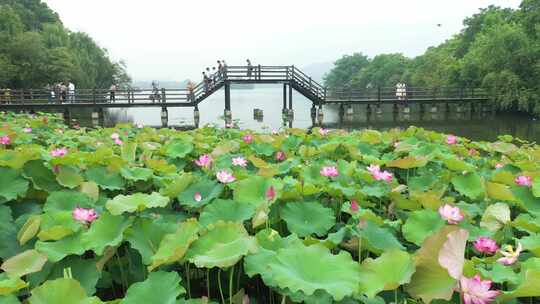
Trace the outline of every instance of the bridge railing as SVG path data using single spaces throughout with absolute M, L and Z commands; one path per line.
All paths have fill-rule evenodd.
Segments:
M 119 102 L 123 103 L 158 102 L 193 102 L 189 91 L 185 89 L 140 89 L 118 90 L 112 92 L 106 89 L 77 89 L 73 92 L 66 91 L 64 95 L 56 90 L 38 89 L 28 89 L 24 90 L 9 90 L 6 94 L 6 90 L 0 90 L 0 103 L 19 104 L 61 103 L 100 103 Z
M 327 90 L 327 100 L 340 101 L 351 101 L 358 100 L 375 102 L 380 101 L 405 100 L 412 99 L 418 101 L 427 100 L 425 101 L 438 100 L 457 100 L 488 98 L 488 94 L 486 90 L 479 88 L 440 87 L 436 88 L 409 87 L 404 90 L 399 90 L 394 87 L 381 87 L 379 88 L 355 89 L 348 88 L 346 89 L 340 88 Z

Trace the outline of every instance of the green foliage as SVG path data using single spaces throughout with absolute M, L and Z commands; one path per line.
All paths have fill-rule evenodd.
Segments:
M 131 81 L 125 70 L 125 65 L 121 62 L 113 62 L 106 51 L 100 47 L 86 33 L 72 32 L 63 26 L 57 14 L 53 11 L 43 2 L 39 0 L 0 0 L 0 7 L 0 71 L 0 88 L 8 87 L 15 88 L 41 88 L 48 84 L 64 81 L 72 81 L 80 88 L 108 88 L 113 81 L 120 81 L 120 85 L 129 85 Z

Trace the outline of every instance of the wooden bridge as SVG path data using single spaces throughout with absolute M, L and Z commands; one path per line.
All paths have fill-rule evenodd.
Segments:
M 214 93 L 224 88 L 224 114 L 226 119 L 231 117 L 231 84 L 283 84 L 283 99 L 282 110 L 284 114 L 293 115 L 293 89 L 312 101 L 311 116 L 317 115 L 317 107 L 322 116 L 322 106 L 326 104 L 339 104 L 342 110 L 345 105 L 360 104 L 377 107 L 382 104 L 407 105 L 411 103 L 420 103 L 423 110 L 423 104 L 442 103 L 452 103 L 485 102 L 490 98 L 485 90 L 477 88 L 421 88 L 411 87 L 401 94 L 397 94 L 395 87 L 385 87 L 361 89 L 328 89 L 294 66 L 258 66 L 229 66 L 225 69 L 209 76 L 210 81 L 200 83 L 190 89 L 185 88 L 179 89 L 153 89 L 147 90 L 135 89 L 115 91 L 114 96 L 108 89 L 78 89 L 74 92 L 68 92 L 64 101 L 58 91 L 53 95 L 50 90 L 17 90 L 0 92 L 0 110 L 19 111 L 62 110 L 69 115 L 69 110 L 75 108 L 94 108 L 97 116 L 101 115 L 103 108 L 154 107 L 162 107 L 162 122 L 166 121 L 168 117 L 167 107 L 193 107 L 195 119 L 199 118 L 198 105 Z

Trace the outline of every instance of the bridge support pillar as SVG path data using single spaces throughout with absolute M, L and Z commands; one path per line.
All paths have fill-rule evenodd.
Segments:
M 393 110 L 396 114 L 397 113 L 399 112 L 399 108 L 397 103 L 394 103 L 393 106 Z
M 288 85 L 289 97 L 289 114 L 293 109 L 293 94 L 292 85 L 290 84 Z
M 410 109 L 409 105 L 405 105 L 403 109 L 403 113 L 405 114 L 409 114 L 410 113 Z
M 450 112 L 450 107 L 449 103 L 445 103 L 445 110 L 447 113 Z
M 283 85 L 283 101 L 282 114 L 286 114 L 287 112 L 287 85 L 285 82 Z
M 459 103 L 456 108 L 456 112 L 459 113 L 460 113 L 464 112 L 464 108 L 462 104 L 460 103 Z
M 92 121 L 92 125 L 93 127 L 97 127 L 104 124 L 103 123 L 104 118 L 103 115 L 103 109 L 99 108 L 95 108 L 97 109 L 94 109 L 91 115 Z
M 437 104 L 432 104 L 430 110 L 431 113 L 437 113 L 438 109 Z
M 380 104 L 377 104 L 376 109 L 376 114 L 382 114 L 383 112 L 382 108 Z
M 366 111 L 367 113 L 371 113 L 372 111 L 371 104 L 368 103 L 366 107 Z
M 64 112 L 63 113 L 63 118 L 66 125 L 70 126 L 71 124 L 71 110 L 70 112 L 69 108 L 65 108 Z
M 354 114 L 354 110 L 352 105 L 348 105 L 346 110 L 346 114 L 349 116 L 353 116 Z
M 225 118 L 230 117 L 231 117 L 231 100 L 230 87 L 230 83 L 231 82 L 227 81 L 225 83 L 225 91 L 224 89 L 225 97 L 225 105 L 224 114 Z
M 168 109 L 166 107 L 162 107 L 161 114 L 161 119 L 162 127 L 168 127 Z
M 198 126 L 200 121 L 200 114 L 197 104 L 194 108 L 194 122 L 195 126 Z
M 339 107 L 339 115 L 340 117 L 344 115 L 345 111 L 344 105 L 341 103 Z
M 317 115 L 317 107 L 316 109 L 315 104 L 312 104 L 312 105 L 310 112 L 310 116 L 313 118 L 311 119 L 315 119 Z
M 324 112 L 321 104 L 319 104 L 318 113 L 317 117 L 318 119 L 319 124 L 322 124 L 324 116 Z

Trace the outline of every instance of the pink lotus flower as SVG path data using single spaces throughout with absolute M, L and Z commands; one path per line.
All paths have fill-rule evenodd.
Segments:
M 235 157 L 237 158 L 233 158 L 232 161 L 233 166 L 235 166 L 246 167 L 248 163 L 246 159 L 242 157 Z
M 325 166 L 321 168 L 320 173 L 322 176 L 329 177 L 336 177 L 340 174 L 335 166 Z
M 276 195 L 276 194 L 275 190 L 273 186 L 271 186 L 267 189 L 266 194 L 266 199 L 269 201 L 275 200 L 274 199 Z
M 394 148 L 398 148 L 401 143 L 402 142 L 397 141 L 399 142 L 394 142 L 393 145 Z
M 446 139 L 446 143 L 450 145 L 453 145 L 457 143 L 457 137 L 453 135 L 448 135 Z
M 91 223 L 98 218 L 98 216 L 94 209 L 87 209 L 78 207 L 73 210 L 72 215 L 75 220 L 80 222 L 84 224 L 89 224 Z
M 68 154 L 68 150 L 65 148 L 58 148 L 51 151 L 50 154 L 53 157 L 63 157 Z
M 476 149 L 472 148 L 470 149 L 469 149 L 468 153 L 471 157 L 472 156 L 478 155 L 478 151 Z
M 243 136 L 243 141 L 247 144 L 251 144 L 253 141 L 253 135 L 249 134 L 247 134 Z
M 377 172 L 373 174 L 374 179 L 377 180 L 382 180 L 389 183 L 391 182 L 393 178 L 393 174 L 387 171 L 383 171 L 381 172 Z
M 279 130 L 275 129 L 272 129 L 272 134 L 274 135 L 278 135 L 279 134 Z
M 496 245 L 496 241 L 488 237 L 479 237 L 473 243 L 474 247 L 478 252 L 488 254 L 492 254 L 496 253 L 499 248 L 497 244 Z
M 448 222 L 450 224 L 457 224 L 464 219 L 464 216 L 462 212 L 458 207 L 452 206 L 448 204 L 445 204 L 438 209 L 438 211 L 442 218 Z
M 216 173 L 216 177 L 221 183 L 225 184 L 230 183 L 235 181 L 236 179 L 230 172 L 226 171 L 223 170 Z
M 5 135 L 6 136 L 1 136 L 0 139 L 0 144 L 3 145 L 9 145 L 11 142 L 11 138 L 9 136 Z
M 382 180 L 389 183 L 390 182 L 393 180 L 393 174 L 385 170 L 386 171 L 381 171 L 379 166 L 373 164 L 366 168 L 370 173 L 371 173 L 373 178 L 376 180 Z
M 211 166 L 212 162 L 213 161 L 211 156 L 207 154 L 206 154 L 199 156 L 199 159 L 194 161 L 197 166 L 204 168 L 208 168 Z
M 357 212 L 359 211 L 359 206 L 356 200 L 352 199 L 354 200 L 351 200 L 350 205 L 351 211 L 356 213 Z
M 233 128 L 233 124 L 231 123 L 226 123 L 225 126 L 225 128 Z
M 461 277 L 460 282 L 460 286 L 461 294 L 464 304 L 488 304 L 494 301 L 494 300 L 501 292 L 496 290 L 490 290 L 492 281 L 486 280 L 481 280 L 481 278 L 478 274 L 471 278 Z
M 23 128 L 23 132 L 26 133 L 32 133 L 33 129 L 32 131 L 32 128 L 26 127 L 27 128 Z
M 79 130 L 80 129 L 80 125 L 78 124 L 74 124 L 73 127 L 74 129 Z
M 319 134 L 322 136 L 326 136 L 329 132 L 329 130 L 328 129 L 320 128 L 319 129 Z
M 202 200 L 202 196 L 200 192 L 196 192 L 194 195 L 194 199 L 196 202 L 200 202 Z
M 112 133 L 110 137 L 112 138 L 110 139 L 116 140 L 120 138 L 120 135 L 117 133 Z
M 281 151 L 277 151 L 275 155 L 275 159 L 278 161 L 282 161 L 286 159 L 286 155 L 285 152 Z
M 380 166 L 372 164 L 366 168 L 370 173 L 374 174 L 378 172 L 380 172 Z
M 496 169 L 500 169 L 504 167 L 505 166 L 501 163 L 497 163 L 495 166 Z
M 532 179 L 530 176 L 526 176 L 522 175 L 515 178 L 515 183 L 520 186 L 524 186 L 531 187 L 532 185 Z
M 116 139 L 114 140 L 115 144 L 119 145 L 123 145 L 123 141 L 119 139 Z
M 522 250 L 522 244 L 518 242 L 516 250 L 514 251 L 513 247 L 510 245 L 505 246 L 505 250 L 500 250 L 499 252 L 504 256 L 497 260 L 497 262 L 506 266 L 511 265 L 515 263 L 519 257 Z

